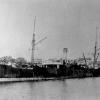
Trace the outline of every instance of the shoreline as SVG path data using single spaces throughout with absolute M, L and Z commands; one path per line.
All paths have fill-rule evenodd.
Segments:
M 76 77 L 58 77 L 60 78 L 56 77 L 52 77 L 48 78 L 36 77 L 38 78 L 35 77 L 33 78 L 0 78 L 0 83 L 6 83 L 19 82 L 30 82 L 43 81 L 55 80 L 59 80 L 72 79 L 80 79 L 93 78 L 97 78 L 95 77 L 80 77 L 82 78 Z
M 57 78 L 51 77 L 53 78 L 0 78 L 0 83 L 4 83 L 13 82 L 31 82 L 38 81 L 42 81 L 55 80 L 60 79 L 62 78 Z

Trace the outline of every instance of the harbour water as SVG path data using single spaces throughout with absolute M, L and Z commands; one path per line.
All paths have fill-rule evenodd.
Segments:
M 0 84 L 0 100 L 100 100 L 100 78 L 86 78 L 84 79 L 73 79 L 59 80 L 47 81 L 31 82 L 22 82 L 8 83 Z

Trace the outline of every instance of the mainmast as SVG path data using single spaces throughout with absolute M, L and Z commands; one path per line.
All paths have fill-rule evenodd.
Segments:
M 36 17 L 35 15 L 34 24 L 34 28 L 33 32 L 32 45 L 32 50 L 31 59 L 31 63 L 34 64 L 34 58 L 35 46 L 35 29 L 36 21 Z
M 99 52 L 97 55 L 97 35 L 98 27 L 96 27 L 96 37 L 94 50 L 94 58 L 93 67 L 95 67 L 96 62 L 97 64 L 97 58 L 98 60 Z

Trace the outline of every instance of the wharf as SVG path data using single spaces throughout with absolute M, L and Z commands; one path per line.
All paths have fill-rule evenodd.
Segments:
M 4 83 L 8 82 L 6 83 L 11 82 L 23 82 L 36 81 L 40 81 L 53 80 L 57 80 L 57 78 L 52 78 L 54 77 L 50 78 L 0 78 L 0 83 Z

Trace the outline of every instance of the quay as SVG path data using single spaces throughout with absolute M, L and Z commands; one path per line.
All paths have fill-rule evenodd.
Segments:
M 53 80 L 57 80 L 59 78 L 55 78 L 51 77 L 53 78 L 0 78 L 0 83 L 4 83 L 15 82 L 29 82 L 32 81 L 30 82 L 36 81 L 40 81 Z

